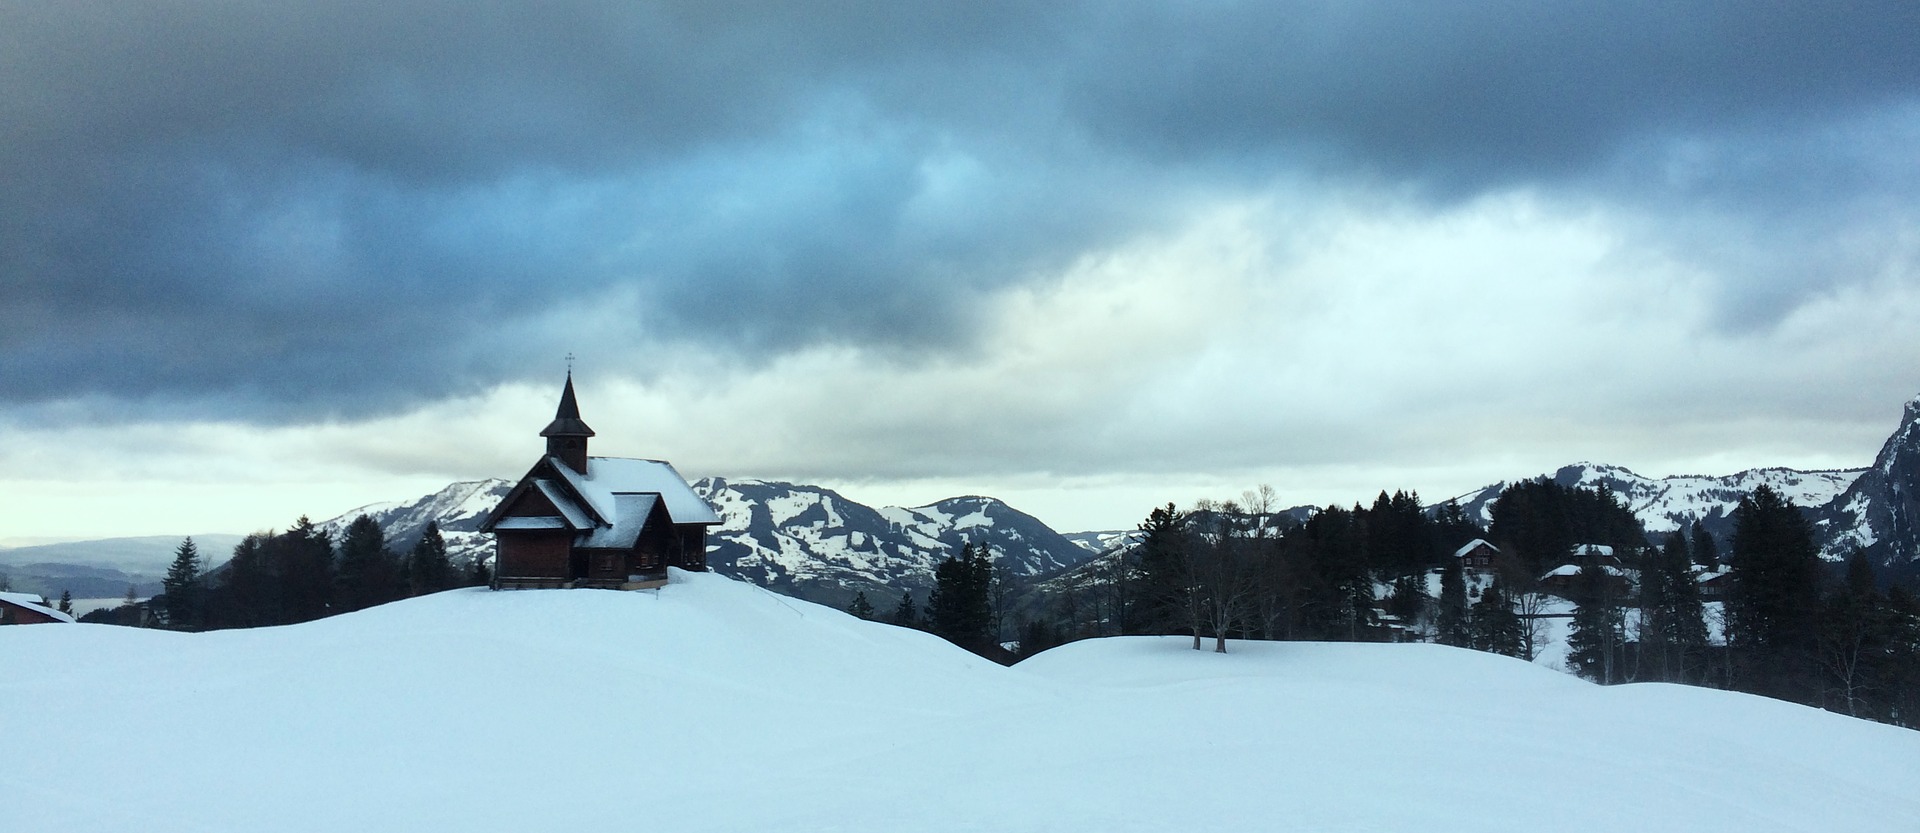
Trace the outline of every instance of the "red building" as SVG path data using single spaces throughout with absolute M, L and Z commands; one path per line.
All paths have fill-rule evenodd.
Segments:
M 581 418 L 569 373 L 554 420 L 541 433 L 547 444 L 546 453 L 478 527 L 496 537 L 495 589 L 583 587 L 630 589 L 661 586 L 666 580 L 668 567 L 704 571 L 707 528 L 721 520 L 668 462 L 652 460 L 589 456 L 588 440 L 596 434 Z
M 44 598 L 33 594 L 10 592 L 0 592 L 0 625 L 51 623 L 72 623 L 76 620 L 70 615 L 62 612 L 48 603 Z

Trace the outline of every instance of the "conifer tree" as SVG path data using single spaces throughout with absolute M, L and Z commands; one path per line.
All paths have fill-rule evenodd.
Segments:
M 72 595 L 69 590 L 63 589 L 57 608 L 57 611 L 71 615 L 73 611 L 72 602 Z
M 1694 575 L 1688 537 L 1676 531 L 1669 535 L 1661 547 L 1650 554 L 1641 577 L 1641 624 L 1639 638 L 1639 655 L 1655 679 L 1660 681 L 1685 682 L 1695 678 L 1707 643 L 1703 607 Z
M 928 629 L 959 646 L 980 652 L 997 642 L 997 634 L 992 633 L 993 614 L 991 601 L 992 567 L 985 550 L 966 543 L 958 557 L 948 556 L 935 570 L 936 585 L 928 600 L 926 613 Z
M 348 527 L 340 547 L 336 581 L 338 610 L 343 611 L 360 610 L 390 601 L 397 597 L 397 572 L 392 554 L 386 549 L 384 531 L 368 516 L 362 513 Z
M 1717 570 L 1720 565 L 1719 548 L 1713 536 L 1702 525 L 1694 523 L 1690 537 L 1690 554 L 1693 561 L 1706 567 L 1710 570 Z
M 250 534 L 237 545 L 227 566 L 224 581 L 210 599 L 207 612 L 210 625 L 217 627 L 249 627 L 271 623 L 278 610 L 277 586 L 269 574 L 266 563 L 265 548 L 273 536 L 271 532 Z
M 1523 651 L 1522 622 L 1514 610 L 1513 603 L 1497 578 L 1487 587 L 1480 600 L 1471 607 L 1472 646 L 1476 649 L 1508 656 L 1520 656 Z
M 278 584 L 279 607 L 270 623 L 281 624 L 311 621 L 335 612 L 334 552 L 330 535 L 302 515 L 291 528 L 268 541 L 263 553 L 270 573 Z
M 411 550 L 407 561 L 406 578 L 410 595 L 416 596 L 435 593 L 453 586 L 452 574 L 453 570 L 447 554 L 446 544 L 436 521 L 430 520 L 420 539 Z
M 1802 703 L 1814 702 L 1817 686 L 1813 666 L 1819 615 L 1819 560 L 1809 523 L 1794 504 L 1764 484 L 1743 500 L 1733 514 L 1735 525 L 1729 556 L 1733 579 L 1727 602 L 1729 644 L 1736 666 L 1737 688 Z
M 466 574 L 467 586 L 490 586 L 493 578 L 491 570 L 484 556 L 474 555 L 470 567 Z
M 1470 646 L 1472 641 L 1466 588 L 1463 572 L 1458 559 L 1449 559 L 1442 567 L 1440 596 L 1438 600 L 1436 614 L 1436 641 L 1442 644 L 1459 647 Z
M 920 615 L 914 603 L 911 592 L 903 592 L 899 602 L 889 616 L 889 623 L 899 626 L 917 629 L 921 627 Z
M 1568 646 L 1568 662 L 1572 669 L 1586 678 L 1608 685 L 1619 682 L 1618 668 L 1624 637 L 1624 615 L 1617 603 L 1612 575 L 1597 564 L 1589 563 L 1582 567 L 1575 580 L 1573 591 L 1576 608 L 1569 627 Z
M 165 598 L 164 607 L 168 625 L 175 629 L 192 630 L 203 626 L 203 594 L 200 584 L 201 564 L 196 545 L 190 537 L 186 537 L 178 547 L 163 582 Z
M 1190 622 L 1189 607 L 1184 591 L 1189 585 L 1189 516 L 1176 510 L 1170 502 L 1164 507 L 1156 507 L 1139 526 L 1141 540 L 1137 548 L 1138 563 L 1146 598 L 1138 624 L 1139 633 L 1169 633 Z
M 875 615 L 875 610 L 862 589 L 856 595 L 847 608 L 848 613 L 863 620 L 872 620 Z

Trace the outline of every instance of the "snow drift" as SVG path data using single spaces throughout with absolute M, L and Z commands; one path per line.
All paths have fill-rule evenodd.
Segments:
M 866 622 L 717 576 L 678 573 L 660 592 L 458 590 L 313 623 L 253 631 L 177 634 L 80 625 L 7 628 L 0 636 L 0 735 L 16 755 L 0 775 L 9 817 L 49 819 L 69 829 L 216 830 L 1308 830 L 1911 830 L 1920 813 L 1920 734 L 1755 697 L 1659 684 L 1601 688 L 1511 659 L 1427 645 L 1234 644 L 1235 654 L 1192 653 L 1181 639 L 1129 638 L 1075 643 L 1006 670 L 923 634 Z

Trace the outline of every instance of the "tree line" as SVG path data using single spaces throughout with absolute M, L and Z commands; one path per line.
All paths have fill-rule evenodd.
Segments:
M 1026 654 L 1036 647 L 1082 637 L 1171 633 L 1191 638 L 1193 648 L 1227 651 L 1229 639 L 1435 642 L 1533 660 L 1547 648 L 1552 628 L 1564 626 L 1567 669 L 1603 684 L 1655 681 L 1719 687 L 1769 696 L 1905 726 L 1920 726 L 1920 605 L 1907 587 L 1882 587 L 1865 555 L 1855 554 L 1842 575 L 1821 561 L 1805 513 L 1765 485 L 1740 501 L 1726 548 L 1701 526 L 1677 530 L 1653 546 L 1638 519 L 1612 491 L 1538 480 L 1509 485 L 1492 504 L 1485 528 L 1451 501 L 1429 509 L 1411 492 L 1381 493 L 1370 506 L 1327 506 L 1300 520 L 1281 513 L 1269 488 L 1246 493 L 1239 500 L 1157 507 L 1139 524 L 1133 544 L 1030 590 L 1016 636 Z M 1499 549 L 1490 570 L 1465 570 L 1455 552 L 1477 538 Z M 1705 599 L 1703 580 L 1724 587 Z
M 291 624 L 362 609 L 392 601 L 491 581 L 483 562 L 466 571 L 456 568 L 447 555 L 446 543 L 436 523 L 430 522 L 418 542 L 404 555 L 390 548 L 379 525 L 364 514 L 349 524 L 337 545 L 330 534 L 302 516 L 287 531 L 255 533 L 240 541 L 225 564 L 209 569 L 191 538 L 181 541 L 163 582 L 164 592 L 148 602 L 163 627 L 192 631 Z

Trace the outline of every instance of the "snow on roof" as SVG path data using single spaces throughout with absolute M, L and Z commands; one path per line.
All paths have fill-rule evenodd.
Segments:
M 1478 547 L 1485 546 L 1498 552 L 1498 548 L 1483 539 L 1476 538 L 1461 547 L 1455 551 L 1454 557 L 1458 558 L 1463 557 L 1468 553 Z
M 563 518 L 552 516 L 539 517 L 531 516 L 516 516 L 505 518 L 499 521 L 493 528 L 511 530 L 527 530 L 548 529 L 565 530 L 571 528 Z
M 1542 580 L 1555 576 L 1577 576 L 1583 568 L 1581 565 L 1567 564 L 1555 568 L 1541 576 Z M 1597 567 L 1610 576 L 1625 577 L 1629 574 L 1621 568 L 1608 565 Z
M 1610 556 L 1614 555 L 1614 548 L 1609 545 L 1587 544 L 1574 545 L 1573 554 L 1578 555 L 1589 555 Z
M 652 493 L 641 494 L 617 493 L 612 496 L 616 508 L 615 513 L 616 521 L 613 526 L 597 528 L 578 541 L 576 545 L 587 548 L 604 548 L 629 549 L 633 547 L 660 496 Z
M 552 480 L 536 479 L 534 485 L 558 510 L 569 528 L 576 530 L 589 530 L 595 527 L 593 519 L 589 518 L 575 502 L 566 496 Z M 614 519 L 614 515 L 602 512 L 599 516 L 604 519 Z M 562 465 L 561 470 L 571 473 L 571 470 Z
M 52 617 L 60 621 L 71 623 L 76 621 L 71 615 L 60 611 L 49 604 L 45 598 L 35 594 L 12 592 L 0 592 L 0 600 Z
M 684 479 L 670 464 L 663 461 L 624 458 L 588 457 L 588 472 L 584 477 L 556 458 L 554 466 L 589 503 L 593 511 L 603 519 L 618 518 L 615 494 L 653 493 L 660 496 L 672 521 L 678 524 L 719 524 L 721 520 L 711 507 L 695 493 Z

